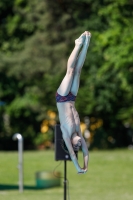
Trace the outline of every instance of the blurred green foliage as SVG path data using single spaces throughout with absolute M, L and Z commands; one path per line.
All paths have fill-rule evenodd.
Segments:
M 114 1 L 106 0 L 95 1 L 91 0 L 59 0 L 52 1 L 44 0 L 11 0 L 0 1 L 0 97 L 0 102 L 5 102 L 0 104 L 0 141 L 0 149 L 4 149 L 4 144 L 8 141 L 4 138 L 11 138 L 15 132 L 21 132 L 25 138 L 26 148 L 33 148 L 36 135 L 40 132 L 40 126 L 42 122 L 47 116 L 47 111 L 50 110 L 57 112 L 55 101 L 55 92 L 61 80 L 65 73 L 67 59 L 74 45 L 74 41 L 83 31 L 88 30 L 92 33 L 92 38 L 84 67 L 82 71 L 80 88 L 76 103 L 76 107 L 83 122 L 85 116 L 92 117 L 103 120 L 103 126 L 90 132 L 93 135 L 92 148 L 107 148 L 116 146 L 119 147 L 130 144 L 133 133 L 133 83 L 132 79 L 133 75 L 133 33 L 133 0 L 123 0 Z M 12 148 L 7 145 L 8 149 Z

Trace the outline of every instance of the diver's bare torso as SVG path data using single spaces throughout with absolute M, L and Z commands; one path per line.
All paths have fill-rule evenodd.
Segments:
M 59 118 L 61 125 L 61 127 L 65 128 L 71 138 L 72 134 L 76 132 L 78 135 L 79 129 L 80 120 L 79 117 L 78 112 L 76 110 L 75 106 L 75 102 L 73 101 L 67 101 L 69 102 L 57 103 L 57 106 L 59 114 Z

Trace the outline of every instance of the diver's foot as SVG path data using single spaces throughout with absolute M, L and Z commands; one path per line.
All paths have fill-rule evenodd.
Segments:
M 85 31 L 85 35 L 89 37 L 91 37 L 91 33 L 89 31 Z
M 82 46 L 85 40 L 85 35 L 86 37 L 85 31 L 79 38 L 75 40 L 75 45 L 77 45 Z
M 86 37 L 85 42 L 84 42 L 87 47 L 89 46 L 90 39 L 91 37 L 91 33 L 89 31 L 85 31 L 85 33 Z

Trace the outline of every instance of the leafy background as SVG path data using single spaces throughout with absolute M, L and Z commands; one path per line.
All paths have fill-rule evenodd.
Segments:
M 55 123 L 58 123 L 58 115 L 55 100 L 55 92 L 61 80 L 65 73 L 67 59 L 74 45 L 74 41 L 80 34 L 86 30 L 90 31 L 92 35 L 89 49 L 83 70 L 82 71 L 80 88 L 76 103 L 76 106 L 80 116 L 84 134 L 85 129 L 89 130 L 89 135 L 88 143 L 92 149 L 97 148 L 107 148 L 122 147 L 132 145 L 133 141 L 133 60 L 132 51 L 133 53 L 133 0 L 119 0 L 115 1 L 105 0 L 96 1 L 90 0 L 57 0 L 53 1 L 45 0 L 11 0 L 0 1 L 0 99 L 0 150 L 7 150 L 16 148 L 12 140 L 12 136 L 15 132 L 19 132 L 23 135 L 25 142 L 25 149 L 34 149 L 40 144 L 41 148 L 52 147 L 54 139 L 53 132 Z M 88 119 L 87 124 L 85 119 Z

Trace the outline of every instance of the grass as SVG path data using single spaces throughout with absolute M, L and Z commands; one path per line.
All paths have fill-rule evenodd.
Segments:
M 133 150 L 113 150 L 111 151 L 94 151 L 90 152 L 89 170 L 87 174 L 81 175 L 77 174 L 72 162 L 68 161 L 67 164 L 67 177 L 69 181 L 69 192 L 71 200 L 88 200 L 86 199 L 95 200 L 133 200 Z M 35 173 L 38 171 L 52 171 L 60 162 L 54 161 L 54 151 L 33 151 L 31 152 L 24 152 L 24 181 L 25 189 L 23 193 L 19 193 L 17 188 L 18 182 L 18 171 L 17 167 L 18 159 L 18 152 L 0 152 L 0 200 L 38 200 L 42 199 L 49 200 L 63 200 L 63 179 L 61 180 L 62 186 L 48 189 L 35 190 Z M 61 172 L 62 176 L 64 175 L 64 165 L 63 161 L 59 167 L 58 165 L 57 171 Z M 82 156 L 80 152 L 79 157 L 80 164 Z

